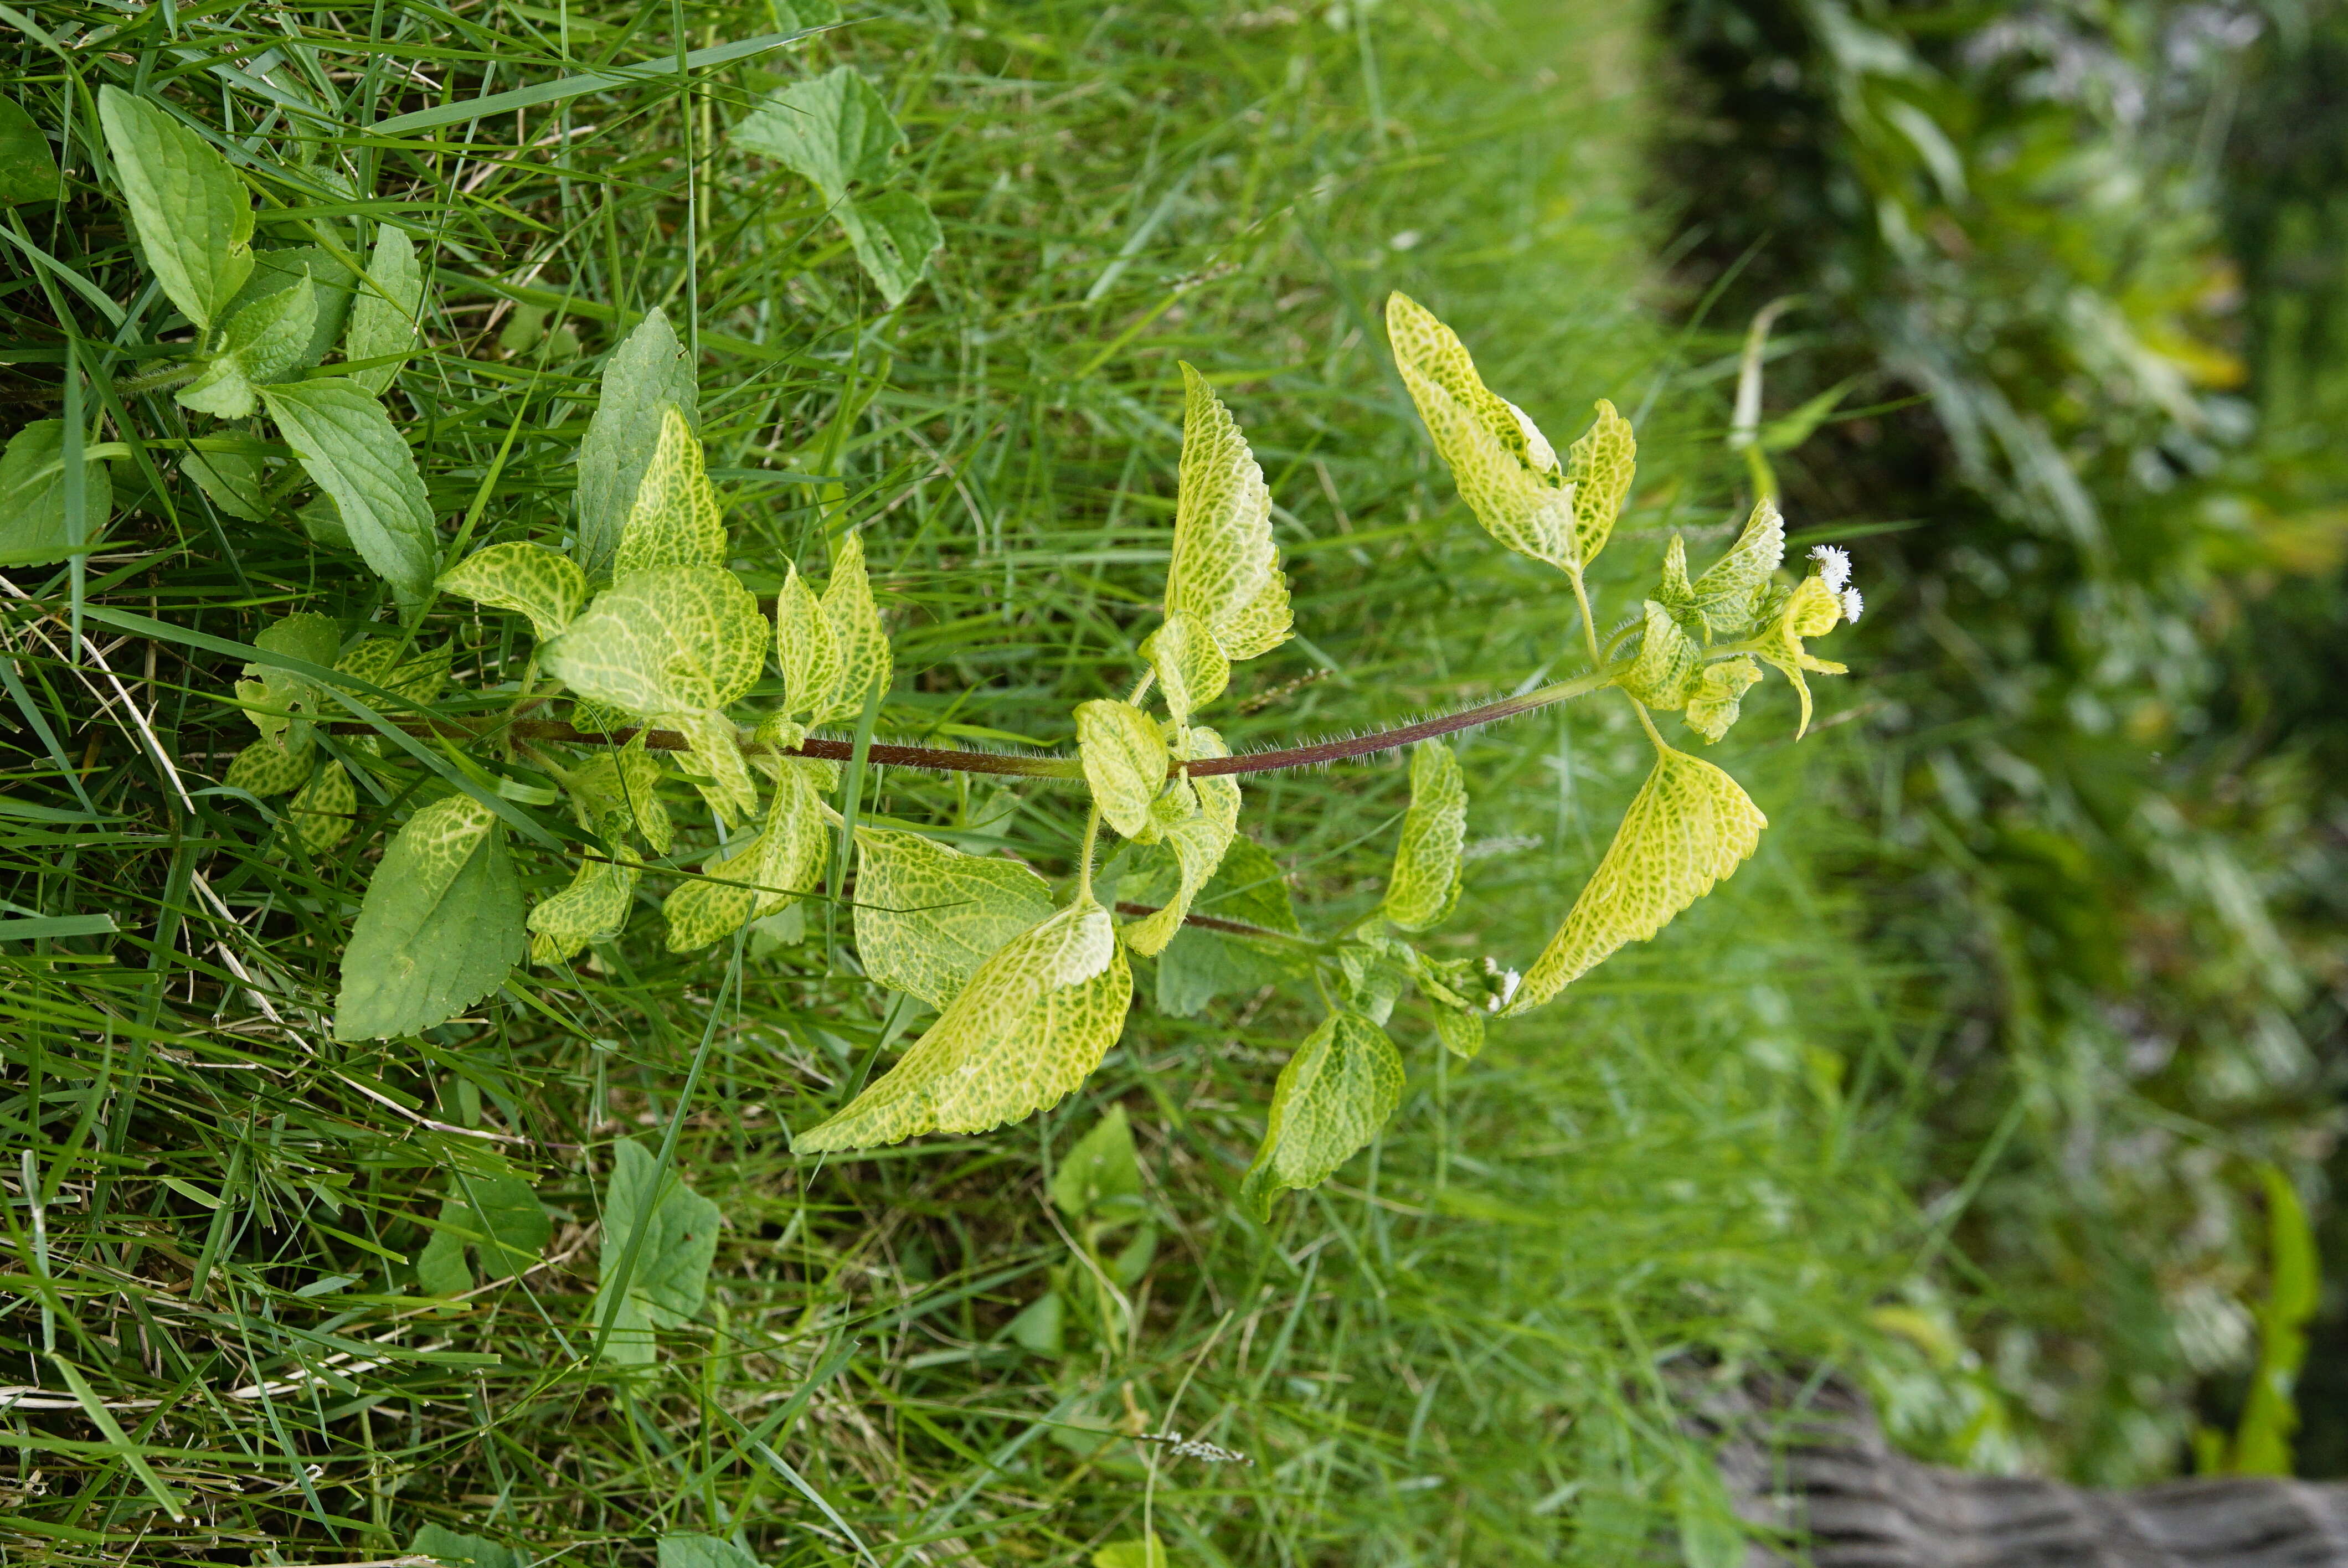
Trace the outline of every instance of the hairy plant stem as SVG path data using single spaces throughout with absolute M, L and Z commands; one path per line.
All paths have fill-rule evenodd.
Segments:
M 1231 756 L 1192 760 L 1169 766 L 1192 777 L 1251 774 L 1334 764 L 1486 725 L 1584 695 L 1612 685 L 1623 666 L 1614 664 L 1517 696 L 1365 734 Z M 869 746 L 868 760 L 875 764 L 1000 775 L 1066 779 L 1082 778 L 1081 762 L 1069 758 L 877 743 Z M 478 727 L 451 721 L 402 723 L 411 732 L 479 740 L 499 734 L 518 740 L 610 746 L 624 745 L 641 733 L 648 749 L 673 751 L 687 750 L 685 739 L 675 731 L 623 729 L 603 733 L 581 731 L 565 722 L 525 719 Z M 849 742 L 811 737 L 783 754 L 834 761 L 850 760 L 856 748 Z M 333 724 L 335 733 L 370 733 L 374 727 L 358 722 Z M 767 748 L 745 741 L 744 752 L 762 755 Z

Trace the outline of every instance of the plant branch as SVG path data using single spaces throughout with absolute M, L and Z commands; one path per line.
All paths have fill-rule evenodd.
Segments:
M 1297 746 L 1178 764 L 1171 769 L 1195 777 L 1250 774 L 1329 764 L 1485 725 L 1590 693 L 1612 684 L 1619 669 L 1610 665 L 1581 677 L 1516 696 L 1383 731 Z M 1081 764 L 1074 758 L 878 743 L 869 746 L 868 760 L 875 764 L 1001 775 L 1072 779 L 1082 778 Z M 674 731 L 623 729 L 602 733 L 582 731 L 561 721 L 523 720 L 482 727 L 440 719 L 402 723 L 408 731 L 478 741 L 499 733 L 519 740 L 591 745 L 623 745 L 641 734 L 648 749 L 666 751 L 688 750 L 685 736 Z M 850 760 L 855 747 L 848 742 L 811 737 L 784 754 L 835 761 Z M 345 721 L 330 727 L 336 733 L 372 733 L 373 725 Z M 761 755 L 766 748 L 745 742 L 744 752 Z

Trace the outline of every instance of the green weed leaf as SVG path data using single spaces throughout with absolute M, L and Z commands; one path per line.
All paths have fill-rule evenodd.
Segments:
M 785 700 L 781 712 L 787 716 L 810 716 L 819 712 L 829 712 L 843 670 L 839 646 L 821 602 L 793 563 L 776 601 L 776 656 L 784 682 Z
M 1797 691 L 1801 711 L 1797 738 L 1805 733 L 1813 715 L 1812 699 L 1803 671 L 1834 674 L 1847 673 L 1847 666 L 1808 654 L 1803 640 L 1829 632 L 1843 616 L 1842 600 L 1817 575 L 1810 575 L 1769 608 L 1769 625 L 1752 642 L 1754 653 L 1783 673 Z
M 1490 534 L 1508 548 L 1570 571 L 1578 569 L 1575 493 L 1557 462 L 1553 449 L 1527 415 L 1484 385 L 1467 350 L 1455 334 L 1423 307 L 1398 292 L 1388 297 L 1387 327 L 1398 370 L 1465 501 Z
M 1480 1052 L 1485 1038 L 1485 997 L 1490 993 L 1478 979 L 1475 962 L 1470 959 L 1437 960 L 1414 951 L 1411 957 L 1411 972 L 1432 1011 L 1438 1038 L 1447 1050 L 1464 1060 L 1472 1060 Z
M 686 742 L 686 774 L 721 820 L 728 825 L 747 819 L 757 809 L 757 789 L 742 750 L 738 728 L 718 709 L 676 711 L 653 715 L 654 724 L 677 731 Z
M 657 1556 L 658 1568 L 764 1568 L 757 1559 L 747 1552 L 727 1541 L 705 1534 L 664 1534 L 658 1542 Z
M 1120 1223 L 1138 1218 L 1147 1212 L 1138 1153 L 1123 1105 L 1115 1103 L 1092 1129 L 1066 1151 L 1054 1173 L 1050 1193 L 1055 1204 L 1073 1223 L 1089 1218 L 1097 1222 Z
M 182 458 L 181 470 L 222 513 L 247 521 L 263 521 L 267 515 L 267 470 L 259 459 L 241 454 L 189 451 Z M 347 535 L 340 541 L 348 548 Z
M 667 409 L 679 410 L 689 428 L 697 425 L 697 395 L 694 366 L 663 312 L 655 307 L 606 360 L 601 377 L 599 402 L 580 450 L 575 557 L 592 579 L 607 570 L 660 438 Z
M 1169 617 L 1189 615 L 1209 632 L 1227 660 L 1242 661 L 1267 652 L 1291 636 L 1292 612 L 1270 522 L 1270 495 L 1242 434 L 1201 374 L 1184 364 L 1186 401 L 1174 542 L 1168 569 L 1166 608 Z M 1200 696 L 1193 703 L 1200 706 L 1212 696 Z
M 869 978 L 893 989 L 908 992 L 942 1011 L 959 995 L 977 969 L 1007 942 L 1034 927 L 1052 914 L 1051 887 L 1038 874 L 1014 860 L 966 854 L 915 833 L 858 828 L 859 871 L 853 919 L 857 950 Z
M 1650 708 L 1673 711 L 1685 705 L 1704 654 L 1663 603 L 1650 599 L 1643 603 L 1644 627 L 1638 651 L 1629 669 L 1617 678 L 1619 686 Z
M 1179 928 L 1159 956 L 1156 1006 L 1170 1016 L 1193 1016 L 1217 995 L 1246 993 L 1289 977 L 1295 964 L 1273 944 L 1187 925 Z M 1292 936 L 1301 931 L 1282 871 L 1269 853 L 1243 835 L 1235 837 L 1225 850 L 1220 865 L 1192 904 L 1199 913 Z M 1118 897 L 1163 904 L 1177 886 L 1178 869 L 1169 866 L 1158 876 L 1127 880 Z
M 10 437 L 0 459 L 0 565 L 46 565 L 66 559 L 74 543 L 68 538 L 65 493 L 64 421 L 46 418 L 29 423 Z M 97 543 L 111 513 L 111 487 L 108 466 L 102 460 L 84 460 L 84 543 Z
M 1628 808 L 1611 846 L 1560 928 L 1534 964 L 1507 1012 L 1511 1017 L 1541 1005 L 1628 942 L 1648 939 L 1750 856 L 1767 820 L 1731 776 L 1709 762 L 1664 747 L 1651 774 Z
M 387 848 L 368 886 L 345 954 L 334 1028 L 338 1040 L 352 1041 L 413 1034 L 442 1022 L 496 990 L 522 955 L 524 905 L 519 878 L 495 813 L 469 795 L 448 796 L 417 811 Z
M 624 1365 L 649 1365 L 654 1358 L 654 1329 L 687 1325 L 703 1306 L 722 1216 L 716 1204 L 693 1192 L 672 1172 L 656 1186 L 656 1160 L 640 1143 L 623 1137 L 614 1143 L 614 1164 L 603 1194 L 600 1285 L 592 1313 L 609 1358 Z M 644 1233 L 624 1283 L 618 1276 L 640 1229 Z
M 446 642 L 429 650 L 404 649 L 396 638 L 364 640 L 333 665 L 336 671 L 352 675 L 390 691 L 419 707 L 428 706 L 436 700 L 446 682 L 453 655 L 453 648 Z
M 777 780 L 766 823 L 747 846 L 705 863 L 705 875 L 716 880 L 689 880 L 674 892 L 664 907 L 669 925 L 668 946 L 673 952 L 694 951 L 785 907 L 822 881 L 832 837 L 825 821 L 822 795 L 837 784 L 836 769 L 829 764 L 782 758 L 774 764 Z
M 621 930 L 626 922 L 642 870 L 636 864 L 615 864 L 612 857 L 582 857 L 569 886 L 531 907 L 526 924 L 532 936 L 529 957 L 531 963 L 544 965 L 567 961 L 594 938 Z M 617 850 L 630 820 L 624 812 L 609 813 L 599 825 L 602 837 Z
M 181 124 L 161 104 L 129 95 L 109 85 L 99 87 L 98 110 L 147 265 L 166 294 L 186 317 L 202 330 L 211 328 L 253 270 L 251 238 L 255 220 L 250 196 L 225 159 L 196 132 Z
M 1636 445 L 1631 423 L 1621 415 L 1611 402 L 1601 399 L 1595 404 L 1596 416 L 1591 425 L 1570 448 L 1563 476 L 1573 489 L 1574 530 L 1579 560 L 1585 569 L 1603 549 L 1628 496 L 1635 475 Z
M 246 664 L 235 691 L 239 701 L 255 705 L 245 712 L 265 740 L 276 743 L 292 755 L 305 756 L 312 741 L 311 718 L 343 712 L 311 680 L 273 664 Z M 335 665 L 341 642 L 339 625 L 333 618 L 313 613 L 300 613 L 275 620 L 254 637 L 255 647 L 324 667 Z
M 293 285 L 238 307 L 224 322 L 221 349 L 211 356 L 202 374 L 176 395 L 181 405 L 226 419 L 242 419 L 253 412 L 257 386 L 280 380 L 299 365 L 309 345 L 317 319 L 318 292 L 304 272 Z
M 0 101 L 0 207 L 55 200 L 61 191 L 61 177 L 49 139 L 22 107 L 11 99 Z
M 1092 1559 L 1093 1568 L 1171 1568 L 1172 1560 L 1160 1538 L 1153 1531 L 1144 1537 L 1107 1543 L 1095 1552 Z
M 942 233 L 926 200 L 906 190 L 890 190 L 841 201 L 834 214 L 850 239 L 854 253 L 891 309 L 901 304 L 926 274 L 932 256 L 942 246 Z
M 1263 1142 L 1241 1184 L 1241 1202 L 1265 1220 L 1279 1192 L 1314 1187 L 1364 1147 L 1390 1117 L 1399 1102 L 1405 1076 L 1399 1053 L 1381 1029 L 1357 1012 L 1333 1013 L 1297 1050 L 1278 1077 Z
M 1142 644 L 1141 652 L 1151 665 L 1176 728 L 1187 727 L 1192 715 L 1221 695 L 1227 687 L 1231 664 L 1203 622 L 1193 613 L 1175 612 Z
M 306 748 L 300 752 L 290 751 L 278 740 L 264 738 L 244 747 L 232 761 L 223 781 L 227 786 L 244 790 L 264 798 L 301 788 L 308 776 L 311 765 Z
M 851 67 L 840 66 L 820 77 L 779 89 L 734 128 L 730 138 L 737 145 L 778 161 L 813 182 L 830 203 L 846 200 L 851 185 L 880 181 L 891 172 L 904 135 L 884 99 L 864 77 Z
M 424 282 L 413 242 L 403 230 L 386 223 L 379 225 L 375 247 L 350 308 L 342 349 L 347 360 L 361 361 L 410 354 L 416 344 Z M 369 393 L 379 396 L 389 389 L 402 367 L 400 361 L 351 370 L 348 376 Z
M 352 833 L 357 805 L 356 790 L 351 776 L 340 763 L 329 761 L 292 802 L 287 814 L 297 846 L 307 856 L 322 855 L 341 843 Z
M 513 1277 L 538 1262 L 551 1236 L 551 1222 L 529 1183 L 518 1177 L 481 1175 L 451 1180 L 456 1193 L 441 1204 L 438 1227 L 417 1260 L 418 1284 L 427 1294 L 450 1296 L 471 1289 L 476 1280 L 465 1255 L 476 1252 L 484 1273 L 493 1279 Z
M 1717 743 L 1738 719 L 1743 693 L 1762 678 L 1757 665 L 1749 655 L 1706 664 L 1700 672 L 1685 707 L 1684 721 L 1708 743 Z
M 438 588 L 480 603 L 520 612 L 530 619 L 536 637 L 543 643 L 559 636 L 578 615 L 587 598 L 588 587 L 584 572 L 569 558 L 534 543 L 513 542 L 493 545 L 476 552 L 441 576 Z
M 1130 997 L 1130 971 L 1105 909 L 1089 900 L 1057 912 L 1007 943 L 980 966 L 958 995 L 897 1065 L 838 1114 L 793 1139 L 797 1153 L 839 1150 L 891 1143 L 926 1132 L 980 1132 L 1054 1104 L 1082 1083 L 1122 1030 Z
M 1170 754 L 1159 723 L 1131 703 L 1106 699 L 1080 702 L 1076 711 L 1079 752 L 1086 781 L 1106 821 L 1127 838 L 1153 836 L 1151 806 L 1166 785 Z
M 613 568 L 616 579 L 668 567 L 724 567 L 728 543 L 714 487 L 706 477 L 702 448 L 677 406 L 668 405 L 661 411 L 659 433 L 653 455 L 645 466 L 621 536 Z
M 599 822 L 607 815 L 618 815 L 623 828 L 632 831 L 657 852 L 665 853 L 671 845 L 672 828 L 667 810 L 656 791 L 664 773 L 660 760 L 647 749 L 640 733 L 617 752 L 602 752 L 572 775 L 570 784 L 582 802 L 586 819 Z
M 359 555 L 407 600 L 420 599 L 428 591 L 437 569 L 438 546 L 433 518 L 413 453 L 393 427 L 381 404 L 358 382 L 335 376 L 260 388 L 260 397 L 313 481 L 331 497 Z
M 427 1524 L 417 1529 L 407 1549 L 409 1554 L 425 1556 L 448 1568 L 528 1568 L 522 1554 L 481 1538 L 461 1535 L 437 1525 Z
M 1447 917 L 1457 901 L 1461 886 L 1460 863 L 1466 826 L 1467 796 L 1457 758 L 1442 742 L 1430 740 L 1413 747 L 1410 770 L 1411 795 L 1381 912 L 1392 924 L 1408 930 L 1425 930 Z
M 640 717 L 721 709 L 747 692 L 764 667 L 767 632 L 755 599 L 731 573 L 716 568 L 677 566 L 639 573 L 617 580 L 541 651 L 543 667 L 581 695 Z

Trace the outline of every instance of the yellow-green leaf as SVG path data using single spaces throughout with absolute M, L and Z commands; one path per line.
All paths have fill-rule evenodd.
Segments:
M 1007 942 L 1037 925 L 1053 912 L 1050 887 L 1044 878 L 1015 860 L 966 854 L 917 834 L 860 827 L 854 928 L 859 956 L 869 978 L 892 989 L 909 992 L 942 1010 L 950 1005 L 979 967 Z
M 775 620 L 777 660 L 784 682 L 785 700 L 781 712 L 788 716 L 804 716 L 828 710 L 843 671 L 839 647 L 822 604 L 794 563 L 778 597 Z
M 598 823 L 615 813 L 620 815 L 620 827 L 633 832 L 657 852 L 665 853 L 671 845 L 672 826 L 666 808 L 656 792 L 664 773 L 660 760 L 648 751 L 641 732 L 620 750 L 599 753 L 571 776 L 570 786 L 582 802 L 582 820 Z
M 1266 1219 L 1279 1192 L 1314 1187 L 1365 1146 L 1391 1116 L 1399 1101 L 1405 1077 L 1400 1056 L 1385 1033 L 1368 1019 L 1348 1010 L 1330 1016 L 1298 1049 L 1278 1076 L 1262 1143 L 1242 1183 L 1241 1201 Z
M 1184 364 L 1186 405 L 1174 542 L 1168 571 L 1166 606 L 1169 617 L 1189 613 L 1211 635 L 1225 658 L 1234 661 L 1253 658 L 1277 646 L 1290 636 L 1291 610 L 1271 527 L 1269 490 L 1248 446 L 1228 411 L 1196 369 Z
M 691 952 L 784 907 L 821 881 L 828 861 L 830 840 L 820 797 L 833 774 L 829 764 L 784 758 L 775 764 L 776 784 L 765 825 L 747 844 L 704 864 L 705 880 L 687 881 L 673 893 L 664 907 L 669 924 L 668 945 L 671 951 Z
M 1241 794 L 1237 778 L 1217 774 L 1190 780 L 1186 774 L 1176 782 L 1187 809 L 1176 815 L 1163 811 L 1163 803 L 1177 793 L 1172 788 L 1159 797 L 1160 809 L 1156 815 L 1157 837 L 1173 852 L 1179 871 L 1179 886 L 1159 910 L 1125 927 L 1122 934 L 1128 948 L 1146 956 L 1159 955 L 1179 931 L 1193 899 L 1213 876 L 1235 837 Z M 1185 761 L 1228 755 L 1228 749 L 1216 731 L 1200 726 L 1189 731 L 1180 758 Z
M 621 578 L 541 651 L 543 667 L 582 696 L 640 716 L 720 709 L 745 694 L 763 670 L 768 636 L 755 599 L 730 572 L 710 567 L 669 567 Z
M 305 272 L 294 284 L 235 308 L 223 325 L 221 343 L 195 381 L 179 391 L 175 400 L 184 406 L 226 419 L 244 419 L 253 412 L 257 386 L 278 380 L 298 365 L 308 348 L 318 316 L 317 292 Z
M 757 789 L 740 743 L 739 729 L 718 709 L 676 711 L 652 715 L 654 726 L 677 731 L 688 743 L 684 758 L 687 775 L 722 821 L 729 824 L 747 819 L 757 810 Z
M 296 845 L 306 854 L 314 856 L 329 851 L 350 835 L 357 804 L 355 783 L 340 763 L 328 761 L 314 780 L 303 788 L 289 806 L 288 816 Z
M 1672 710 L 1684 706 L 1702 660 L 1702 651 L 1680 626 L 1665 606 L 1651 599 L 1643 603 L 1644 627 L 1638 653 L 1628 669 L 1617 680 L 1623 690 L 1651 708 Z
M 245 790 L 257 796 L 267 797 L 301 788 L 310 771 L 309 751 L 305 744 L 299 752 L 290 751 L 280 741 L 264 737 L 247 745 L 232 761 L 223 781 L 227 786 Z
M 1731 776 L 1710 763 L 1666 747 L 1625 815 L 1615 838 L 1562 926 L 1529 972 L 1508 1013 L 1514 1016 L 1540 1006 L 1628 942 L 1648 939 L 1750 856 L 1767 820 Z
M 1111 700 L 1095 700 L 1079 704 L 1076 711 L 1080 756 L 1086 780 L 1105 820 L 1122 835 L 1131 839 L 1146 835 L 1151 825 L 1151 805 L 1166 784 L 1170 754 L 1158 723 L 1131 703 Z
M 1753 658 L 1748 655 L 1704 665 L 1684 711 L 1685 723 L 1708 743 L 1717 743 L 1738 719 L 1743 693 L 1760 680 L 1760 671 Z
M 670 408 L 681 410 L 689 427 L 695 422 L 696 389 L 693 362 L 661 310 L 655 306 L 609 356 L 602 369 L 599 401 L 580 450 L 577 499 L 577 557 L 591 578 L 600 577 L 606 569 L 630 516 Z
M 531 908 L 526 923 L 532 936 L 529 958 L 533 964 L 551 964 L 568 960 L 594 938 L 619 931 L 625 924 L 642 869 L 634 863 L 616 864 L 613 858 L 591 855 L 582 857 L 571 884 Z M 630 822 L 624 811 L 608 813 L 600 825 L 601 835 L 617 851 Z
M 1783 556 L 1785 540 L 1783 520 L 1774 502 L 1764 497 L 1756 505 L 1735 545 L 1691 586 L 1692 603 L 1713 637 L 1735 640 L 1749 634 Z
M 1485 386 L 1460 340 L 1430 313 L 1398 292 L 1389 297 L 1386 325 L 1398 369 L 1462 497 L 1488 532 L 1508 548 L 1570 571 L 1578 568 L 1574 490 L 1557 464 L 1553 449 L 1528 415 Z
M 724 566 L 728 544 L 716 494 L 705 474 L 702 447 L 679 409 L 673 404 L 663 408 L 658 440 L 640 481 L 621 535 L 613 569 L 615 579 L 625 579 L 635 573 L 674 567 L 719 568 Z
M 1573 489 L 1573 516 L 1579 560 L 1585 568 L 1597 558 L 1608 541 L 1612 528 L 1627 498 L 1635 473 L 1636 445 L 1631 423 L 1618 413 L 1612 402 L 1601 399 L 1595 404 L 1596 416 L 1591 427 L 1570 447 L 1564 477 Z
M 822 598 L 822 606 L 839 657 L 840 671 L 828 707 L 819 711 L 809 723 L 817 726 L 860 716 L 870 693 L 877 692 L 885 697 L 893 675 L 892 653 L 869 582 L 861 538 L 850 533 L 835 545 L 832 574 Z
M 534 543 L 511 542 L 493 545 L 475 553 L 440 577 L 439 589 L 490 606 L 520 611 L 530 620 L 535 636 L 543 643 L 560 635 L 579 612 L 588 597 L 585 573 L 569 558 Z
M 1187 727 L 1192 714 L 1220 697 L 1227 687 L 1231 664 L 1203 622 L 1189 612 L 1171 612 L 1165 622 L 1142 644 L 1141 651 L 1152 667 L 1176 727 Z
M 1830 631 L 1844 614 L 1841 599 L 1816 574 L 1806 578 L 1777 605 L 1770 623 L 1756 638 L 1754 651 L 1785 675 L 1797 691 L 1801 712 L 1797 738 L 1805 733 L 1814 712 L 1812 699 L 1803 671 L 1832 674 L 1847 673 L 1846 665 L 1810 655 L 1803 641 Z
M 1088 900 L 1059 911 L 1003 946 L 977 969 L 952 1003 L 895 1067 L 838 1114 L 793 1139 L 794 1150 L 802 1153 L 874 1146 L 930 1132 L 980 1132 L 1055 1104 L 1082 1083 L 1122 1030 L 1130 998 L 1131 974 L 1105 908 Z
M 1461 853 L 1465 838 L 1467 798 L 1461 770 L 1452 751 L 1440 741 L 1429 740 L 1414 747 L 1410 769 L 1411 795 L 1381 912 L 1389 922 L 1408 930 L 1424 930 L 1448 917 L 1459 893 Z

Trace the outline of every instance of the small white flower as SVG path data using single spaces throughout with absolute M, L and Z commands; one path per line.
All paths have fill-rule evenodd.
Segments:
M 1502 970 L 1495 961 L 1487 956 L 1485 961 L 1486 972 L 1497 979 L 1498 995 L 1487 994 L 1487 1011 L 1497 1013 L 1512 999 L 1521 981 L 1520 974 L 1512 968 Z
M 1843 590 L 1839 599 L 1846 621 L 1854 623 L 1859 619 L 1863 609 L 1863 599 L 1859 589 L 1850 588 Z
M 1828 589 L 1841 590 L 1849 581 L 1852 570 L 1850 558 L 1845 550 L 1831 545 L 1818 545 L 1809 551 L 1810 559 L 1819 563 L 1820 575 Z

